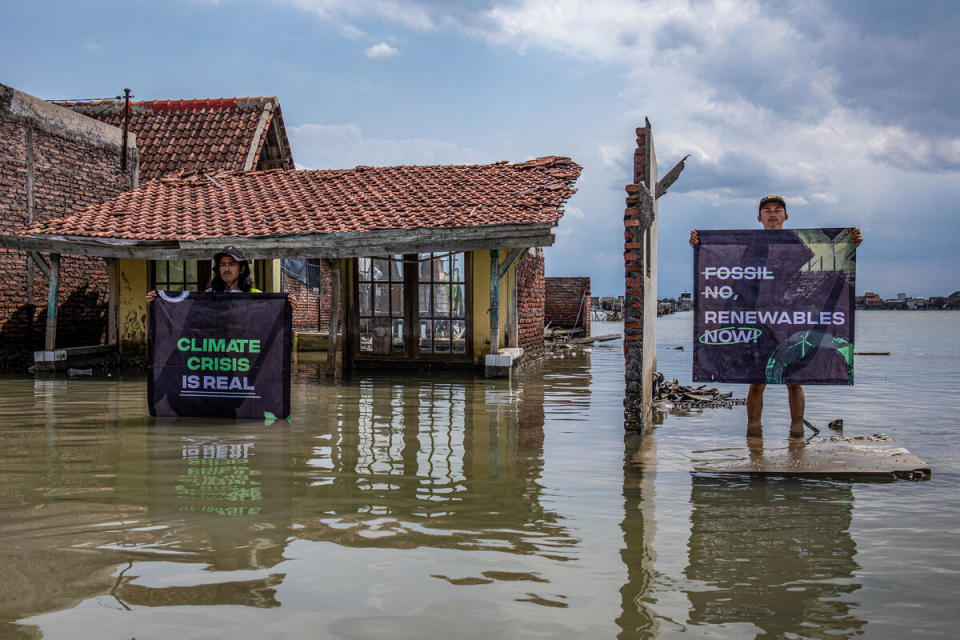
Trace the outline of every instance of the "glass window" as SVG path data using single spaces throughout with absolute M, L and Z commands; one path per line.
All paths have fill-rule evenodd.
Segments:
M 370 258 L 359 258 L 357 262 L 357 281 L 359 334 L 360 340 L 359 348 L 361 352 L 384 354 L 405 352 L 404 329 L 404 305 L 403 256 L 398 255 L 390 257 Z
M 199 268 L 197 261 L 153 261 L 153 281 L 150 289 L 173 291 L 202 291 L 206 289 L 206 278 L 201 278 L 200 273 L 203 269 Z M 209 272 L 209 267 L 205 271 Z
M 360 354 L 396 355 L 415 354 L 454 354 L 462 356 L 468 352 L 466 253 L 427 253 L 418 255 L 357 258 L 357 309 Z M 406 328 L 412 328 L 415 344 L 407 345 L 405 335 Z M 411 294 L 412 306 L 406 303 L 407 291 Z M 405 259 L 411 267 L 404 269 Z
M 466 353 L 466 311 L 465 298 L 466 288 L 465 253 L 445 253 L 443 254 L 420 254 L 418 258 L 420 262 L 419 277 L 419 294 L 420 330 L 419 343 L 420 351 L 427 353 Z

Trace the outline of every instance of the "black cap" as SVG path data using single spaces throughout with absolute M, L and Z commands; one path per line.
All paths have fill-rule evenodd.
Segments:
M 242 250 L 232 245 L 228 245 L 214 256 L 214 262 L 218 264 L 221 258 L 226 255 L 230 256 L 239 262 L 247 262 L 247 258 Z
M 759 204 L 758 211 L 762 210 L 764 205 L 770 202 L 777 202 L 781 204 L 786 212 L 786 203 L 783 197 L 778 195 L 768 195 L 761 199 Z

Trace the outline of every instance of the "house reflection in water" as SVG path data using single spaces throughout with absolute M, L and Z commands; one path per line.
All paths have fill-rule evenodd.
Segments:
M 444 548 L 482 549 L 555 555 L 573 542 L 555 515 L 540 504 L 543 426 L 543 386 L 524 385 L 522 394 L 503 383 L 447 376 L 441 379 L 378 378 L 364 379 L 346 392 L 358 394 L 355 400 L 342 399 L 326 417 L 326 438 L 316 434 L 303 454 L 302 484 L 298 485 L 295 510 L 300 528 L 295 534 L 301 539 L 330 541 L 349 546 L 409 548 L 424 546 Z
M 329 541 L 341 546 L 389 549 L 431 548 L 493 551 L 567 559 L 577 543 L 556 514 L 542 505 L 543 427 L 543 381 L 535 375 L 529 384 L 446 375 L 442 377 L 376 377 L 341 386 L 310 387 L 310 393 L 298 395 L 298 415 L 311 416 L 297 425 L 205 420 L 159 420 L 143 417 L 136 383 L 89 384 L 89 395 L 25 404 L 23 423 L 40 425 L 8 438 L 1 481 L 20 506 L 5 510 L 5 530 L 36 533 L 3 535 L 0 555 L 8 580 L 0 589 L 0 622 L 21 620 L 40 613 L 67 610 L 92 599 L 114 608 L 199 605 L 281 606 L 277 591 L 285 581 L 284 551 L 292 541 Z

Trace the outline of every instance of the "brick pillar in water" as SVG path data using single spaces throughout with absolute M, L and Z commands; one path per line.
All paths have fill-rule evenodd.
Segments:
M 624 341 L 625 375 L 624 422 L 626 430 L 642 430 L 649 424 L 653 393 L 653 379 L 656 371 L 657 243 L 656 191 L 657 167 L 651 125 L 647 119 L 644 127 L 637 128 L 637 148 L 634 155 L 634 183 L 626 186 L 626 208 L 624 216 L 625 237 L 624 248 L 625 283 L 624 312 Z

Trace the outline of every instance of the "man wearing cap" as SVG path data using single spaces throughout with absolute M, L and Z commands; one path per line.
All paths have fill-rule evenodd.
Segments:
M 240 292 L 261 293 L 259 289 L 254 288 L 248 261 L 243 251 L 229 244 L 214 256 L 214 272 L 206 292 Z
M 242 250 L 229 244 L 214 256 L 214 265 L 213 274 L 205 292 L 239 292 L 262 293 L 262 291 L 254 287 L 252 279 L 248 260 Z M 288 293 L 288 299 L 293 309 L 297 309 L 297 297 Z M 152 290 L 145 296 L 148 304 L 154 300 L 157 294 L 156 290 Z
M 254 288 L 248 260 L 242 250 L 229 244 L 214 256 L 214 263 L 213 274 L 205 292 L 239 292 L 262 293 L 259 289 Z M 157 294 L 154 289 L 147 293 L 145 300 L 149 304 L 154 300 Z
M 784 197 L 777 195 L 768 195 L 760 200 L 757 218 L 765 230 L 780 230 L 788 217 Z M 762 436 L 761 418 L 763 407 L 763 396 L 766 384 L 750 384 L 747 396 L 747 436 Z M 805 393 L 802 385 L 786 384 L 791 417 L 790 437 L 803 437 L 804 431 L 803 419 L 805 407 Z M 863 241 L 860 228 L 855 227 L 850 238 L 856 247 Z M 697 230 L 691 230 L 689 241 L 691 248 L 700 242 Z

